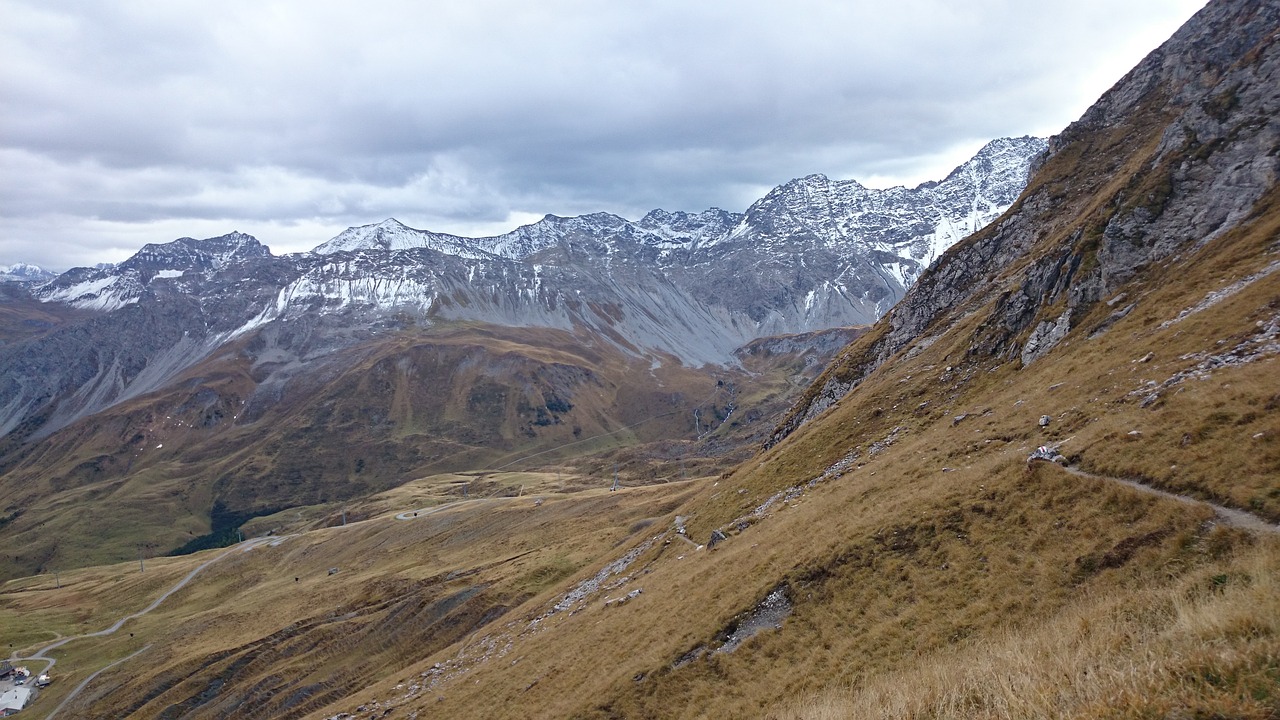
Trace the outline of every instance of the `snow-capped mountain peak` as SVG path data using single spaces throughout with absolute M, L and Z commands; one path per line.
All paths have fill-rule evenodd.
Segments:
M 1025 186 L 1032 160 L 1047 148 L 1045 140 L 1025 137 L 994 140 L 940 181 L 923 183 L 912 190 L 901 186 L 881 190 L 868 188 L 853 180 L 833 180 L 817 173 L 780 185 L 749 208 L 737 228 L 720 242 L 764 244 L 778 252 L 803 252 L 807 248 L 849 249 L 875 255 L 904 288 L 951 245 L 990 222 L 1010 206 Z
M 145 274 L 163 271 L 203 271 L 220 270 L 237 261 L 270 256 L 270 250 L 251 235 L 235 231 L 222 236 L 200 240 L 186 237 L 162 244 L 147 244 L 140 251 L 118 266 L 122 269 L 136 268 Z
M 412 228 L 391 217 L 378 223 L 348 228 L 337 236 L 313 249 L 312 253 L 319 255 L 330 255 L 343 252 L 393 252 L 425 248 L 452 255 L 474 259 L 478 259 L 486 254 L 479 246 L 478 240 Z
M 43 300 L 63 302 L 82 308 L 109 311 L 137 302 L 145 293 L 152 280 L 181 278 L 188 274 L 202 275 L 221 271 L 238 262 L 261 260 L 271 257 L 270 249 L 249 234 L 233 232 L 226 235 L 202 240 L 186 237 L 162 244 L 148 244 L 128 259 L 117 265 L 100 265 L 94 268 L 74 268 L 41 287 L 36 294 Z
M 16 282 L 30 284 L 34 284 L 47 281 L 56 277 L 57 273 L 32 264 L 19 262 L 12 265 L 0 265 L 0 282 Z
M 334 253 L 374 249 L 393 251 L 427 246 L 426 232 L 410 228 L 392 217 L 378 223 L 349 228 L 333 238 L 314 249 L 314 253 L 326 255 Z

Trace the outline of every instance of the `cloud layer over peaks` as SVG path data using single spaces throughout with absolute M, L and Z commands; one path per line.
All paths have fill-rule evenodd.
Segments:
M 1035 3 L 904 0 L 892 7 L 846 2 L 604 3 L 582 1 L 340 2 L 32 2 L 0 0 L 0 263 L 28 261 L 59 268 L 121 258 L 145 243 L 238 230 L 253 233 L 278 252 L 312 248 L 345 227 L 394 216 L 414 226 L 469 235 L 498 232 L 548 213 L 570 215 L 603 210 L 634 218 L 653 208 L 697 210 L 716 205 L 737 212 L 775 185 L 811 172 L 881 184 L 939 179 L 993 136 L 1056 133 L 1195 11 L 1199 3 L 1154 0 Z

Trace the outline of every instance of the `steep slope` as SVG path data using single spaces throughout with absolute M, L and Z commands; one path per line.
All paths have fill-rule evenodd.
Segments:
M 771 709 L 800 716 L 1001 717 L 1273 717 L 1280 709 L 1274 660 L 1280 641 L 1275 612 L 1280 504 L 1280 417 L 1276 389 L 1280 296 L 1280 193 L 1276 183 L 1280 7 L 1275 2 L 1213 2 L 1063 134 L 1011 213 L 949 253 L 871 333 L 853 344 L 780 431 L 771 449 L 703 489 L 679 514 L 696 543 L 724 533 L 714 551 L 696 550 L 668 531 L 655 545 L 633 544 L 634 563 L 610 573 L 607 591 L 562 599 L 576 614 L 543 615 L 552 605 L 525 607 L 511 623 L 429 658 L 339 709 L 370 718 L 388 708 L 461 716 L 638 717 L 763 716 Z M 1273 531 L 1236 531 L 1210 506 L 1145 495 L 1112 478 L 1132 480 L 1262 515 Z M 806 712 L 801 699 L 841 685 L 868 691 L 825 714 Z M 1053 446 L 1093 478 L 1027 458 L 1038 445 Z M 966 667 L 992 670 L 986 679 L 963 675 Z M 878 687 L 880 704 L 861 704 Z
M 1246 4 L 1227 22 L 1240 24 L 1244 34 L 1201 44 L 1192 32 L 1207 32 L 1204 22 L 1189 26 L 1144 60 L 1075 123 L 1050 141 L 1050 151 L 1013 210 L 946 256 L 878 326 L 875 340 L 853 348 L 794 410 L 775 435 L 774 443 L 848 392 L 910 342 L 927 338 L 953 308 L 983 309 L 990 317 L 967 351 L 967 357 L 1015 359 L 1028 366 L 1084 324 L 1097 334 L 1139 306 L 1139 296 L 1121 292 L 1139 272 L 1202 248 L 1261 212 L 1261 200 L 1275 186 L 1279 137 L 1274 117 L 1280 103 L 1264 53 L 1272 41 L 1268 3 Z M 1191 78 L 1188 67 L 1206 67 L 1203 74 Z
M 274 285 L 291 272 L 287 261 L 272 257 L 267 248 L 249 236 L 234 234 L 202 241 L 186 239 L 145 248 L 123 264 L 101 268 L 77 268 L 36 289 L 34 294 L 48 306 L 83 311 L 75 314 L 79 321 L 60 325 L 27 341 L 0 347 L 0 437 L 10 443 L 39 438 L 112 405 L 157 390 L 216 350 L 253 329 L 263 306 L 275 298 Z
M 231 710 L 247 718 L 506 717 L 629 717 L 1270 718 L 1280 714 L 1280 527 L 1280 402 L 1275 381 L 1280 350 L 1280 189 L 1276 182 L 1280 4 L 1258 0 L 1213 1 L 1061 136 L 1010 213 L 944 256 L 891 315 L 849 347 L 765 450 L 730 472 L 686 483 L 542 498 L 472 500 L 328 529 L 230 555 L 222 571 L 129 637 L 67 646 L 66 665 L 85 672 L 147 646 L 150 653 L 108 671 L 68 709 L 83 717 L 219 717 Z M 47 579 L 24 579 L 4 601 L 48 618 L 49 628 L 71 633 L 87 602 L 118 604 L 130 585 L 118 566 L 77 575 L 79 594 L 59 593 Z M 1073 468 L 1028 458 L 1040 445 L 1057 450 Z M 1210 144 L 1184 142 L 1189 126 L 1220 136 Z M 1235 525 L 1240 510 L 1262 517 L 1250 530 Z

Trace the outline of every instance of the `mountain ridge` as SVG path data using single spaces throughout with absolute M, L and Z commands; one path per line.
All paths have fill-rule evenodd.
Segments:
M 898 204 L 911 192 L 858 190 L 856 203 L 833 189 L 853 187 L 814 178 L 788 183 L 745 213 L 651 211 L 636 222 L 605 213 L 566 218 L 552 216 L 494 238 L 472 239 L 414 230 L 393 219 L 349 229 L 311 252 L 276 256 L 257 239 L 241 233 L 149 245 L 115 266 L 74 269 L 43 285 L 7 287 L 0 329 L 0 472 L 9 487 L 4 513 L 26 512 L 6 530 L 25 547 L 12 555 L 14 567 L 39 567 L 62 555 L 36 527 L 61 527 L 72 536 L 60 499 L 126 482 L 132 487 L 189 488 L 134 522 L 174 545 L 176 527 L 200 537 L 215 510 L 242 518 L 298 502 L 332 502 L 410 480 L 420 473 L 459 470 L 506 452 L 535 454 L 599 435 L 578 466 L 595 468 L 593 456 L 642 458 L 696 448 L 689 464 L 715 468 L 762 440 L 769 423 L 850 335 L 888 308 L 901 293 L 900 277 L 885 265 L 912 266 L 913 227 L 932 234 L 940 212 L 967 219 L 982 191 L 978 179 L 997 165 L 1012 174 L 995 184 L 1016 183 L 1044 141 L 1024 138 L 989 144 L 988 155 L 1009 143 L 1019 151 L 955 182 L 928 186 L 919 208 Z M 75 554 L 112 553 L 120 532 L 99 528 L 100 549 L 83 548 Z M 891 225 L 894 235 L 886 245 L 856 235 Z M 112 513 L 132 513 L 128 492 L 106 502 Z M 670 413 L 679 420 L 627 430 L 637 421 Z
M 822 174 L 812 174 L 781 184 L 742 213 L 732 213 L 714 207 L 697 213 L 654 209 L 636 222 L 605 212 L 569 217 L 551 215 L 502 235 L 472 238 L 411 228 L 392 217 L 378 223 L 351 228 L 311 251 L 322 254 L 364 250 L 402 250 L 420 247 L 461 254 L 455 249 L 457 245 L 521 261 L 563 238 L 581 232 L 629 233 L 644 243 L 667 250 L 681 250 L 691 253 L 753 234 L 769 237 L 781 234 L 794 235 L 805 218 L 793 217 L 786 228 L 759 229 L 773 207 L 782 206 L 794 214 L 819 203 L 834 220 L 828 230 L 809 229 L 830 245 L 842 241 L 867 240 L 867 229 L 848 216 L 885 212 L 902 215 L 903 209 L 892 207 L 912 202 L 915 197 L 927 196 L 926 204 L 941 221 L 925 236 L 896 237 L 919 227 L 919 218 L 908 218 L 908 229 L 896 229 L 894 243 L 913 245 L 911 258 L 926 266 L 951 244 L 984 224 L 1013 200 L 1025 179 L 1026 168 L 1048 144 L 1038 138 L 1025 137 L 994 139 L 941 180 L 924 182 L 911 189 L 900 185 L 884 189 L 867 188 L 856 180 L 833 180 Z M 959 217 L 947 217 L 946 200 L 976 189 L 970 198 L 971 212 Z M 922 240 L 927 243 L 928 252 L 920 252 Z M 982 190 L 991 191 L 993 198 L 984 197 Z
M 1048 141 L 1049 152 L 1037 159 L 1031 184 L 1014 209 L 1013 218 L 970 236 L 921 280 L 888 315 L 874 343 L 859 348 L 834 365 L 779 427 L 770 443 L 776 443 L 854 389 L 862 380 L 923 333 L 945 309 L 997 297 L 1006 319 L 975 339 L 971 353 L 1020 358 L 1025 366 L 1047 352 L 1141 268 L 1201 247 L 1245 221 L 1275 177 L 1275 148 L 1280 146 L 1280 130 L 1263 118 L 1280 110 L 1280 96 L 1250 74 L 1268 71 L 1250 62 L 1275 39 L 1272 6 L 1243 3 L 1223 22 L 1239 26 L 1241 34 L 1220 42 L 1207 42 L 1219 25 L 1190 22 L 1121 79 L 1078 120 Z M 1035 256 L 1036 240 L 1015 211 L 1029 217 L 1055 199 L 1091 197 L 1090 192 L 1108 195 L 1106 204 L 1080 207 L 1071 248 L 1045 255 Z M 1090 166 L 1090 155 L 1129 156 L 1134 180 L 1121 184 Z M 1091 183 L 1083 189 L 1062 181 L 1049 188 L 1033 179 L 1051 165 L 1072 165 Z M 1030 262 L 1029 278 L 1014 289 L 991 285 L 998 268 L 1016 267 Z M 1159 125 L 1160 134 L 1145 133 L 1140 149 L 1122 147 L 1136 140 L 1125 132 L 1144 124 Z M 1197 62 L 1217 70 L 1202 78 L 1189 77 L 1184 68 Z M 1115 308 L 1116 320 L 1134 309 L 1131 301 Z
M 313 326 L 328 338 L 311 346 L 337 348 L 366 336 L 369 328 L 419 317 L 423 322 L 476 322 L 558 329 L 606 342 L 633 356 L 671 356 L 690 366 L 734 364 L 734 350 L 755 338 L 870 323 L 893 304 L 941 237 L 935 217 L 947 202 L 962 227 L 985 191 L 972 174 L 960 173 L 954 187 L 932 186 L 919 218 L 908 211 L 882 212 L 911 190 L 865 191 L 858 198 L 888 198 L 866 206 L 824 196 L 809 209 L 792 184 L 782 186 L 741 215 L 713 209 L 696 214 L 653 211 L 636 223 L 604 212 L 566 219 L 552 216 L 504 235 L 477 239 L 413 230 L 394 220 L 348 229 L 313 252 L 276 256 L 254 238 L 239 234 L 147 246 L 126 262 L 103 268 L 77 268 L 31 290 L 38 300 L 104 313 L 92 332 L 103 334 L 84 346 L 65 327 L 0 350 L 12 367 L 33 369 L 31 374 L 0 376 L 0 429 L 6 433 L 40 415 L 42 435 L 121 400 L 154 390 L 223 344 L 276 322 L 296 322 L 315 313 L 326 318 Z M 1044 140 L 1021 138 L 991 142 L 967 165 L 999 169 L 993 182 L 1013 194 Z M 890 237 L 883 243 L 853 237 L 887 227 Z M 129 328 L 149 322 L 155 330 L 141 337 Z
M 182 393 L 150 396 L 103 415 L 113 426 L 97 436 L 59 434 L 41 460 L 75 467 L 54 479 L 99 508 L 144 488 L 141 513 L 217 497 L 218 487 L 241 484 L 243 493 L 306 492 L 318 505 L 264 515 L 243 526 L 250 539 L 123 635 L 86 637 L 215 557 L 156 559 L 143 574 L 127 552 L 117 564 L 22 579 L 0 592 L 20 647 L 59 644 L 58 672 L 81 677 L 123 657 L 66 708 L 79 716 L 372 720 L 383 717 L 529 718 L 876 717 L 917 718 L 1273 718 L 1280 714 L 1280 535 L 1220 522 L 1224 507 L 1280 521 L 1280 151 L 1280 4 L 1272 0 L 1214 0 L 1100 104 L 1132 98 L 1126 110 L 1060 139 L 1008 212 L 946 253 L 876 325 L 841 334 L 756 339 L 738 353 L 757 375 L 690 376 L 674 358 L 649 359 L 620 351 L 621 335 L 588 347 L 568 332 L 459 322 L 450 329 L 373 326 L 393 340 L 342 346 L 328 355 L 360 355 L 348 373 L 305 372 L 318 384 L 257 398 L 254 412 L 309 402 L 319 411 L 235 429 L 265 439 L 259 455 L 231 458 L 224 445 L 184 453 L 179 444 L 253 394 L 273 363 L 303 368 L 316 343 L 334 343 L 347 311 L 295 315 L 245 336 L 234 372 L 211 358 Z M 321 497 L 308 476 L 352 468 L 342 481 L 372 488 L 415 452 L 456 453 L 466 438 L 440 439 L 435 425 L 488 413 L 520 432 L 573 434 L 574 423 L 608 409 L 599 394 L 615 393 L 632 413 L 620 432 L 683 429 L 633 455 L 600 455 L 578 469 L 508 465 L 532 450 L 514 446 L 501 460 L 423 477 L 358 501 Z M 684 475 L 688 452 L 750 414 L 767 378 L 805 387 L 784 436 L 734 465 Z M 656 263 L 656 248 L 581 238 L 537 251 L 538 277 L 574 270 L 579 286 L 614 281 L 647 290 L 617 273 L 634 257 Z M 151 419 L 136 447 L 157 460 L 130 483 L 73 485 L 119 457 L 91 455 Z M 7 526 L 59 539 L 110 512 L 14 517 Z M 856 335 L 818 378 L 764 372 L 771 363 L 806 364 L 794 351 L 836 347 Z M 223 464 L 212 488 L 173 481 L 181 460 Z M 737 255 L 736 274 L 788 266 L 770 255 Z M 438 444 L 401 444 L 367 429 L 429 434 Z M 491 382 L 454 384 L 428 367 L 483 374 Z M 333 266 L 379 262 L 373 251 L 337 253 Z M 764 295 L 741 302 L 763 319 L 779 305 Z M 42 701 L 51 708 L 73 683 L 53 684 Z M 441 260 L 433 250 L 406 248 L 392 254 Z M 731 294 L 728 284 L 703 286 L 699 297 Z M 752 437 L 779 426 L 767 410 Z M 587 311 L 616 320 L 622 309 L 600 305 Z M 341 394 L 312 391 L 331 384 L 355 386 Z M 482 436 L 500 423 L 476 423 L 467 430 Z M 6 487 L 12 498 L 45 480 Z M 491 261 L 477 273 L 516 272 Z M 211 375 L 233 373 L 223 393 Z

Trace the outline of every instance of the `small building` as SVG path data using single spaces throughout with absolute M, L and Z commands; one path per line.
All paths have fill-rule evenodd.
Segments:
M 0 714 L 10 710 L 17 711 L 24 709 L 30 700 L 31 695 L 33 691 L 29 688 L 23 687 L 15 687 L 0 694 Z

